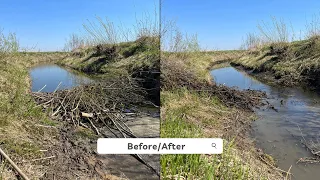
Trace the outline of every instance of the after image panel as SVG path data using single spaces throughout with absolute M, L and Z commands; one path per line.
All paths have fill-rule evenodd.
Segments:
M 271 1 L 262 3 L 246 1 L 241 1 L 230 3 L 219 1 L 173 1 L 163 0 L 161 6 L 162 37 L 161 46 L 161 138 L 222 138 L 224 142 L 223 154 L 217 155 L 200 154 L 186 155 L 161 155 L 161 178 L 167 179 L 319 179 L 319 133 L 320 125 L 318 121 L 320 117 L 319 74 L 319 11 L 311 7 L 319 6 L 319 2 L 313 1 L 307 4 L 300 2 Z

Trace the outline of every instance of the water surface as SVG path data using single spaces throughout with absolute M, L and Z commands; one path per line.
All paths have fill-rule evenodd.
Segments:
M 86 84 L 92 82 L 93 80 L 87 76 L 84 75 L 80 73 L 63 68 L 55 64 L 41 64 L 31 68 L 30 73 L 31 78 L 32 82 L 32 91 L 38 91 L 42 88 L 41 92 L 53 92 L 58 86 L 60 83 L 59 89 L 69 89 L 73 87 L 78 86 L 82 84 Z
M 227 67 L 211 71 L 211 74 L 217 84 L 223 84 L 230 87 L 234 87 L 240 90 L 247 89 L 262 90 L 266 92 L 268 97 L 268 102 L 274 106 L 278 111 L 270 109 L 256 109 L 256 114 L 258 115 L 259 119 L 253 123 L 253 130 L 252 135 L 256 140 L 258 147 L 263 149 L 265 153 L 271 154 L 278 162 L 277 163 L 281 169 L 288 170 L 292 164 L 292 168 L 291 171 L 294 175 L 293 179 L 297 179 L 301 180 L 308 179 L 320 179 L 320 165 L 314 165 L 296 164 L 298 159 L 304 157 L 312 157 L 312 155 L 302 143 L 304 137 L 308 142 L 311 141 L 317 142 L 320 138 L 320 97 L 317 93 L 296 88 L 273 87 L 265 84 L 248 75 L 246 72 L 239 71 L 232 67 Z

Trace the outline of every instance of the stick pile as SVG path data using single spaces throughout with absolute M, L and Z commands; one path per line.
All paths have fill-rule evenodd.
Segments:
M 99 128 L 106 127 L 117 137 L 119 137 L 119 132 L 122 137 L 135 137 L 128 126 L 125 123 L 126 116 L 133 113 L 128 113 L 132 107 L 146 103 L 145 96 L 145 91 L 139 87 L 137 83 L 131 79 L 127 78 L 120 78 L 118 79 L 114 78 L 110 80 L 97 82 L 93 84 L 80 86 L 69 90 L 61 90 L 50 93 L 38 92 L 33 92 L 32 94 L 39 106 L 41 106 L 48 111 L 51 117 L 60 120 L 67 121 L 76 126 L 81 126 L 93 129 L 100 136 Z M 118 133 L 114 132 L 118 130 Z

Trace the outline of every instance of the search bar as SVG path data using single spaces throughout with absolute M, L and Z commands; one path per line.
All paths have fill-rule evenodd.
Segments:
M 97 152 L 100 154 L 221 154 L 223 151 L 223 140 L 220 138 L 99 138 L 97 142 Z

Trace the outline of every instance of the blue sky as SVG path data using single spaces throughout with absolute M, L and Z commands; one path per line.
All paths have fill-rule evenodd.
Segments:
M 70 34 L 79 32 L 82 27 L 82 25 L 87 19 L 91 20 L 95 20 L 95 16 L 107 17 L 112 21 L 116 23 L 120 22 L 125 25 L 130 26 L 135 23 L 135 15 L 144 12 L 154 12 L 155 6 L 158 6 L 157 1 L 153 0 L 81 0 L 27 0 L 1 0 L 0 9 L 0 26 L 4 31 L 6 33 L 11 32 L 15 32 L 20 40 L 21 46 L 30 48 L 36 46 L 35 50 L 50 51 L 60 50 L 64 47 L 65 40 Z
M 253 0 L 232 1 L 208 0 L 163 0 L 161 12 L 162 16 L 176 21 L 181 30 L 190 34 L 197 33 L 202 47 L 210 49 L 237 49 L 241 44 L 242 40 L 248 32 L 256 31 L 257 24 L 263 20 L 268 22 L 271 16 L 284 19 L 287 22 L 291 22 L 296 34 L 305 29 L 306 21 L 311 19 L 312 16 L 320 13 L 320 1 L 312 0 L 301 1 L 295 0 L 262 0 L 258 2 Z M 36 46 L 36 50 L 49 51 L 53 51 L 62 49 L 66 38 L 73 32 L 79 32 L 85 19 L 94 20 L 96 15 L 102 17 L 107 17 L 116 23 L 121 21 L 124 24 L 129 26 L 135 23 L 135 15 L 144 12 L 154 12 L 155 6 L 159 2 L 156 0 L 58 0 L 53 1 L 43 0 L 1 0 L 0 11 L 0 27 L 6 31 L 16 32 L 22 46 L 26 47 L 31 47 Z
M 174 19 L 181 30 L 189 33 L 187 34 L 197 33 L 202 47 L 209 49 L 238 49 L 242 42 L 242 40 L 248 32 L 257 31 L 257 24 L 262 21 L 271 22 L 271 15 L 282 19 L 286 22 L 291 23 L 296 35 L 300 37 L 300 30 L 304 31 L 306 22 L 310 20 L 315 15 L 320 15 L 320 1 L 314 0 L 262 0 L 258 1 L 250 0 L 232 1 L 210 0 L 203 0 L 199 1 L 193 0 L 163 0 L 162 7 L 161 16 L 167 19 Z

